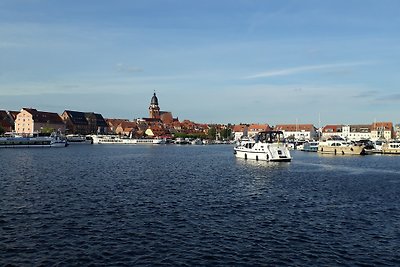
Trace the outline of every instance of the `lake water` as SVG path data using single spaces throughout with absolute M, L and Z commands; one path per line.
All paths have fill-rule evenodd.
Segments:
M 234 158 L 232 146 L 180 146 L 172 145 L 148 146 L 89 145 L 72 145 L 66 148 L 34 149 L 0 149 L 0 265 L 33 266 L 80 266 L 85 265 L 124 266 L 258 266 L 262 265 L 303 266 L 400 266 L 400 156 L 323 156 L 316 153 L 293 152 L 293 161 L 289 163 L 273 163 L 249 161 Z

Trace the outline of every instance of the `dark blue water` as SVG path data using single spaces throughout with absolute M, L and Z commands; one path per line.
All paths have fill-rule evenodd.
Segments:
M 0 265 L 35 266 L 80 266 L 84 265 L 129 266 L 147 265 L 152 266 L 234 266 L 280 265 L 287 266 L 400 266 L 400 156 L 322 156 L 315 153 L 293 152 L 294 162 L 278 164 L 235 159 L 230 146 L 154 146 L 72 145 L 64 149 L 0 149 Z

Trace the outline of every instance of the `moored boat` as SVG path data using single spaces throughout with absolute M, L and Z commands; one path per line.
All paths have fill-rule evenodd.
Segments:
M 318 152 L 318 150 L 319 142 L 317 141 L 308 141 L 303 144 L 303 149 L 302 147 L 301 151 L 310 152 Z
M 133 145 L 140 144 L 165 144 L 166 140 L 162 138 L 142 138 L 136 139 L 126 138 L 122 138 L 118 136 L 114 135 L 102 135 L 104 136 L 98 135 L 95 135 L 91 136 L 92 140 L 93 140 L 93 144 L 129 144 Z
M 236 157 L 240 158 L 257 160 L 270 161 L 282 162 L 283 161 L 291 161 L 291 156 L 288 148 L 284 141 L 283 132 L 279 131 L 267 131 L 265 132 L 261 132 L 257 135 L 255 139 L 251 139 L 241 140 L 239 144 L 234 148 L 234 152 Z
M 11 137 L 1 137 L 0 140 L 0 148 L 40 148 L 61 147 L 65 147 L 68 145 L 67 141 L 56 137 L 29 137 L 13 136 Z
M 330 138 L 319 142 L 318 148 L 318 152 L 324 154 L 346 155 L 364 155 L 366 154 L 365 147 L 364 145 L 358 145 L 350 142 L 346 142 L 346 141 L 339 137 L 332 137 Z
M 392 140 L 382 145 L 381 152 L 383 154 L 400 154 L 400 140 Z

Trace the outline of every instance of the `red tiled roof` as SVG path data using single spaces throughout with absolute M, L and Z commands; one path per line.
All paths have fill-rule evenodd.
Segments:
M 284 124 L 280 125 L 276 125 L 275 127 L 275 130 L 286 131 L 293 131 L 291 132 L 300 131 L 312 131 L 315 129 L 314 125 L 310 124 Z

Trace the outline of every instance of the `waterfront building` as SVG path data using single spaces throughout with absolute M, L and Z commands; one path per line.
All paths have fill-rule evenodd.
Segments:
M 5 110 L 0 110 L 0 125 L 4 132 L 12 132 L 14 127 L 14 122 L 12 118 L 9 113 Z
M 105 120 L 107 124 L 107 133 L 116 134 L 117 128 L 122 122 L 129 122 L 129 120 L 127 119 L 108 119 L 110 118 L 106 119 Z
M 318 139 L 319 135 L 317 128 L 314 125 L 310 124 L 279 124 L 274 127 L 274 130 L 278 131 L 282 131 L 284 135 L 284 138 L 298 140 L 304 141 L 305 140 L 309 140 Z
M 338 136 L 343 138 L 343 133 L 342 129 L 343 125 L 327 125 L 322 128 L 322 137 L 323 139 L 327 139 L 333 136 Z
M 77 111 L 65 110 L 61 116 L 62 119 L 66 125 L 67 133 L 72 134 L 80 134 L 87 135 L 85 134 L 106 133 L 107 124 L 102 115 L 97 113 L 91 112 L 83 112 Z
M 61 115 L 61 117 L 64 122 L 66 126 L 66 133 L 69 134 L 80 134 L 85 135 L 90 133 L 89 125 L 84 112 L 65 110 Z
M 394 135 L 395 139 L 400 139 L 400 124 L 396 124 L 395 127 L 395 131 L 394 129 L 395 133 L 395 137 Z
M 35 109 L 31 108 L 23 108 L 16 117 L 15 124 L 15 132 L 22 135 L 31 135 L 34 133 L 38 133 L 44 130 L 50 130 L 50 129 L 64 133 L 65 131 L 65 125 L 63 121 L 60 116 L 56 113 L 39 111 Z
M 235 141 L 237 141 L 244 137 L 248 136 L 248 125 L 244 124 L 240 124 L 238 125 L 234 125 L 233 128 L 233 136 Z
M 102 115 L 97 113 L 91 112 L 86 112 L 85 114 L 86 120 L 87 118 L 90 133 L 102 134 L 106 133 L 107 129 L 107 124 L 105 120 Z
M 371 140 L 373 140 L 384 139 L 389 140 L 394 138 L 394 130 L 393 123 L 391 122 L 374 122 L 372 125 L 371 136 Z
M 372 127 L 369 123 L 368 125 L 343 125 L 342 127 L 342 131 L 341 135 L 344 139 L 354 141 L 364 140 L 368 140 L 371 139 L 371 131 Z
M 249 137 L 253 137 L 257 134 L 261 132 L 270 131 L 273 129 L 267 124 L 252 124 L 248 127 L 247 132 L 247 136 Z
M 136 122 L 127 121 L 123 121 L 116 127 L 115 132 L 116 134 L 128 136 L 136 136 L 137 133 L 139 129 Z

